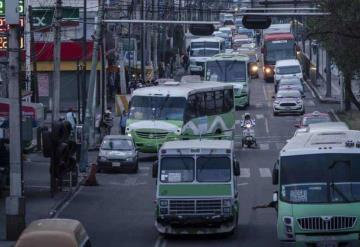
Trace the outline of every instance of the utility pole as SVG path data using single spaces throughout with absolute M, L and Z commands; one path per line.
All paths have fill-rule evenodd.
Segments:
M 331 97 L 332 93 L 331 88 L 331 70 L 330 57 L 328 52 L 326 50 L 326 97 Z
M 119 62 L 119 66 L 120 86 L 121 94 L 126 94 L 126 83 L 125 72 L 124 53 L 122 38 L 122 33 L 120 33 L 120 34 L 116 40 L 118 41 L 116 45 L 118 46 Z M 130 44 L 129 42 L 129 46 L 130 48 Z M 128 52 L 130 52 L 129 50 Z
M 32 90 L 31 84 L 32 86 L 31 65 L 31 36 L 30 31 L 32 31 L 30 27 L 30 16 L 29 1 L 25 1 L 25 26 L 24 28 L 25 32 L 24 36 L 25 42 L 25 55 L 26 53 L 25 63 L 26 79 L 25 77 L 26 83 L 26 88 L 27 92 Z M 35 96 L 33 91 L 32 99 L 34 100 Z
M 94 143 L 90 143 L 90 136 L 94 136 L 94 118 L 93 105 L 95 100 L 94 96 L 95 92 L 97 67 L 98 60 L 98 56 L 102 34 L 102 24 L 104 13 L 104 7 L 103 0 L 99 0 L 98 16 L 98 20 L 96 24 L 94 44 L 93 46 L 92 59 L 90 78 L 89 83 L 87 95 L 87 100 L 85 116 L 84 127 L 84 141 L 81 146 L 81 150 L 80 171 L 85 173 L 88 163 L 88 147 Z
M 30 6 L 28 6 L 29 21 L 30 31 L 31 31 L 30 36 L 30 55 L 32 62 L 32 68 L 33 70 L 31 75 L 30 73 L 31 78 L 30 76 L 33 86 L 33 101 L 37 103 L 39 102 L 38 80 L 37 77 L 37 66 L 35 46 L 34 31 L 32 13 L 33 13 L 31 4 Z
M 20 56 L 19 43 L 19 15 L 18 11 L 19 0 L 6 0 L 6 19 L 9 26 L 9 44 L 8 48 L 9 58 L 8 69 L 10 110 L 9 111 L 10 145 L 10 193 L 6 200 L 6 238 L 9 240 L 17 240 L 21 233 L 25 227 L 25 199 L 23 195 L 23 177 L 22 164 L 21 125 L 21 103 L 19 75 Z
M 144 81 L 145 79 L 145 23 L 142 23 L 141 26 L 141 76 Z M 142 0 L 141 3 L 141 17 L 144 21 L 145 19 L 145 0 Z
M 82 113 L 82 123 L 84 123 L 85 119 L 86 99 L 86 72 L 87 52 L 87 0 L 83 0 L 83 30 L 82 49 L 82 77 L 83 77 L 81 85 L 82 93 L 81 92 L 82 100 L 82 109 L 81 107 Z
M 60 22 L 62 18 L 62 9 L 61 11 L 62 4 L 62 0 L 56 0 L 55 10 L 54 37 L 54 51 L 53 55 L 54 59 L 53 66 L 53 70 L 54 70 L 53 74 L 52 101 L 53 99 L 52 108 L 52 122 L 59 119 L 60 113 L 60 79 L 61 81 L 60 74 L 61 51 L 61 24 Z

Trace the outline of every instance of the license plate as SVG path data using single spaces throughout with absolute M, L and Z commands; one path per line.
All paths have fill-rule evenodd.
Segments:
M 112 165 L 114 167 L 120 167 L 121 163 L 119 162 L 113 162 Z

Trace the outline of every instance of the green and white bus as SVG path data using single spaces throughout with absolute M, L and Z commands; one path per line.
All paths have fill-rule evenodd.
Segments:
M 232 84 L 234 87 L 235 101 L 235 105 L 236 109 L 243 108 L 249 106 L 250 100 L 249 78 L 248 71 L 248 66 L 249 58 L 247 55 L 234 52 L 230 53 L 224 53 L 218 54 L 210 58 L 206 61 L 205 68 L 205 79 L 211 81 L 216 81 L 224 83 Z
M 284 244 L 294 243 L 290 246 L 359 246 L 360 230 L 360 131 L 350 130 L 335 130 L 325 131 L 306 133 L 296 136 L 289 140 L 282 150 L 273 170 L 273 184 L 277 185 L 277 190 L 274 194 L 273 201 L 277 208 L 277 227 L 278 239 Z
M 159 148 L 164 142 L 179 139 L 192 139 L 200 137 L 205 138 L 228 139 L 232 139 L 235 125 L 235 116 L 233 86 L 215 82 L 195 82 L 189 83 L 167 82 L 162 85 L 138 89 L 133 92 L 130 104 L 129 117 L 127 121 L 126 134 L 131 135 L 138 149 L 143 152 L 153 153 L 158 151 Z
M 226 233 L 234 232 L 238 224 L 239 204 L 238 199 L 237 178 L 240 174 L 239 164 L 234 158 L 235 154 L 233 141 L 225 140 L 185 140 L 181 141 L 173 141 L 164 143 L 158 154 L 158 160 L 153 166 L 153 177 L 157 179 L 156 186 L 156 196 L 155 225 L 159 233 L 166 234 L 203 234 Z

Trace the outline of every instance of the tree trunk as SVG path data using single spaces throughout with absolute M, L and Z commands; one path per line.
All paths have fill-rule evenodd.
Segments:
M 347 111 L 351 110 L 351 103 L 353 103 L 360 111 L 360 102 L 357 100 L 352 91 L 351 82 L 352 84 L 352 74 L 345 74 L 344 77 L 345 95 L 345 111 Z

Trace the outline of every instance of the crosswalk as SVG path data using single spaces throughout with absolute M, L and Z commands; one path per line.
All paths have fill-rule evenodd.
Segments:
M 283 141 L 275 140 L 268 139 L 266 140 L 258 140 L 257 146 L 255 147 L 248 148 L 246 147 L 242 147 L 242 146 L 241 142 L 237 141 L 235 142 L 235 146 L 236 150 L 245 151 L 260 151 L 258 150 L 265 151 L 269 151 L 267 150 L 275 151 L 279 151 L 285 146 L 286 142 L 287 141 Z M 237 138 L 236 136 L 236 140 L 240 138 L 242 137 Z
M 270 168 L 240 168 L 240 178 L 249 178 L 252 176 L 263 178 L 270 178 L 272 177 L 272 173 Z

